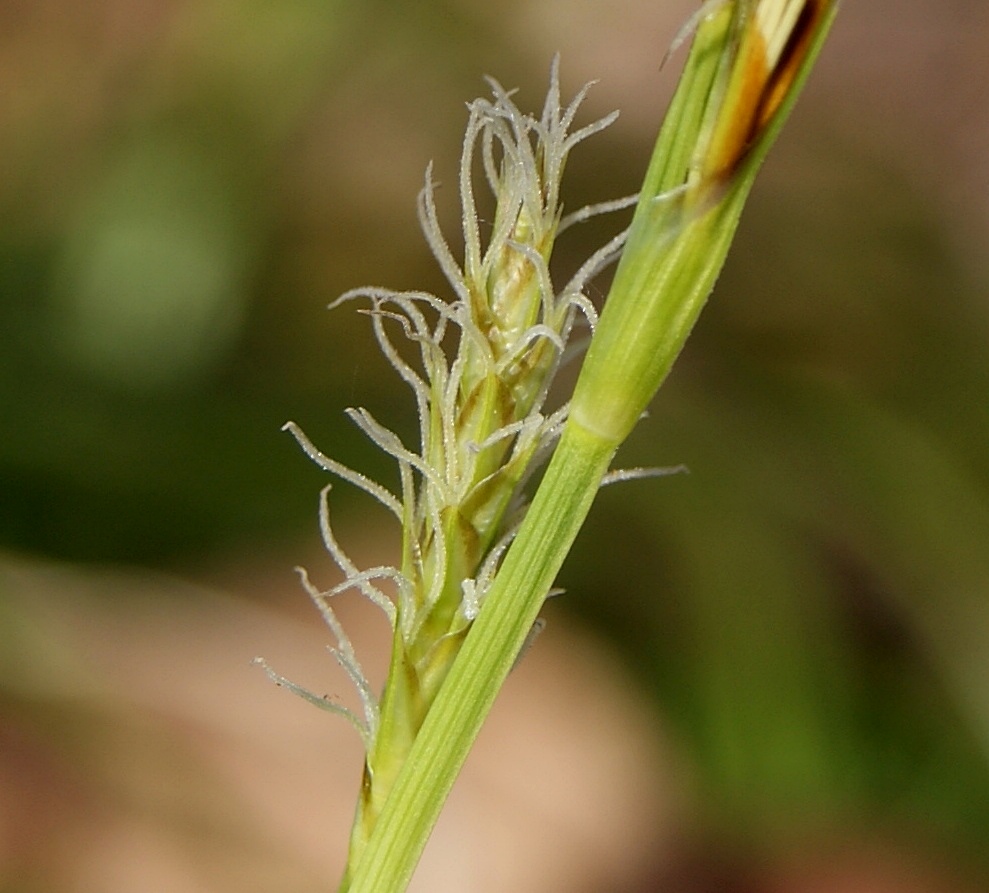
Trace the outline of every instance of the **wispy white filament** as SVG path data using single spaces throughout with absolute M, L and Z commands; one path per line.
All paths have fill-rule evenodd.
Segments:
M 419 417 L 419 444 L 413 449 L 361 407 L 346 413 L 373 443 L 397 461 L 402 497 L 321 453 L 293 422 L 285 426 L 310 458 L 323 469 L 365 491 L 392 512 L 402 525 L 402 567 L 357 568 L 336 538 L 330 520 L 327 486 L 320 496 L 320 527 L 325 547 L 345 578 L 323 592 L 300 570 L 300 579 L 334 636 L 333 655 L 353 683 L 363 704 L 363 718 L 282 678 L 266 667 L 269 676 L 308 700 L 349 718 L 370 748 L 379 724 L 379 705 L 330 601 L 354 588 L 383 611 L 405 645 L 415 644 L 435 606 L 459 592 L 458 630 L 476 616 L 524 514 L 524 485 L 555 445 L 567 414 L 566 405 L 548 414 L 542 408 L 578 312 L 593 330 L 598 313 L 584 291 L 592 278 L 619 256 L 627 234 L 621 231 L 585 260 L 563 290 L 554 289 L 549 263 L 554 241 L 561 231 L 593 217 L 631 207 L 635 197 L 589 205 L 564 216 L 559 189 L 569 152 L 580 142 L 611 124 L 617 112 L 570 133 L 589 84 L 564 107 L 560 101 L 559 59 L 553 60 L 547 97 L 539 119 L 519 111 L 512 93 L 490 78 L 491 98 L 471 102 L 458 176 L 465 248 L 461 265 L 440 227 L 432 165 L 427 167 L 417 206 L 423 234 L 454 295 L 450 303 L 428 293 L 367 287 L 347 292 L 329 306 L 362 299 L 383 355 L 414 394 Z M 461 544 L 447 541 L 469 523 L 482 526 L 473 532 L 486 543 L 464 580 L 448 580 L 452 564 L 464 562 Z M 477 209 L 475 173 L 478 163 L 497 204 L 486 240 Z M 414 349 L 402 351 L 394 340 L 399 333 Z M 630 470 L 611 479 L 646 475 L 644 470 Z M 378 584 L 386 582 L 396 591 L 390 598 Z M 482 415 L 491 400 L 492 419 Z

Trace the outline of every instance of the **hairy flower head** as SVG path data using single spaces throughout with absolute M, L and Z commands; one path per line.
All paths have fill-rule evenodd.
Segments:
M 293 422 L 285 426 L 320 466 L 372 495 L 396 517 L 403 531 L 401 564 L 361 571 L 349 559 L 331 529 L 326 490 L 321 511 L 324 544 L 346 579 L 325 592 L 303 579 L 339 643 L 333 652 L 357 684 L 364 704 L 364 719 L 348 713 L 370 747 L 387 706 L 377 704 L 329 604 L 333 596 L 355 588 L 383 609 L 395 631 L 395 647 L 408 669 L 406 700 L 423 713 L 481 604 L 524 509 L 523 486 L 556 441 L 567 414 L 566 404 L 547 412 L 546 395 L 578 317 L 594 328 L 598 315 L 584 292 L 588 281 L 618 256 L 626 236 L 623 230 L 592 254 L 562 287 L 556 287 L 549 266 L 556 238 L 574 223 L 634 204 L 634 197 L 564 212 L 560 186 L 569 153 L 578 143 L 612 123 L 617 112 L 571 132 L 587 86 L 565 107 L 561 102 L 557 60 L 553 61 L 547 98 L 539 117 L 521 112 L 510 92 L 490 78 L 491 97 L 471 101 L 458 178 L 464 249 L 459 261 L 439 226 L 432 166 L 428 166 L 417 205 L 424 236 L 453 291 L 452 301 L 425 292 L 364 288 L 345 293 L 332 306 L 362 298 L 380 349 L 413 393 L 419 416 L 419 445 L 410 447 L 363 408 L 347 410 L 348 417 L 398 464 L 400 488 L 396 493 L 322 454 Z M 494 200 L 494 214 L 489 226 L 482 224 L 476 191 L 479 174 Z

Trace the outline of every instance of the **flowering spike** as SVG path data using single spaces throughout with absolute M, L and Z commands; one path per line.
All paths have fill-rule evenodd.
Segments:
M 622 231 L 589 257 L 563 290 L 554 289 L 549 262 L 559 230 L 597 215 L 628 208 L 630 199 L 591 205 L 564 219 L 559 183 L 570 151 L 584 139 L 612 123 L 614 113 L 570 133 L 589 84 L 564 107 L 560 98 L 559 59 L 553 61 L 546 101 L 539 119 L 521 112 L 512 93 L 490 78 L 491 97 L 471 102 L 458 181 L 463 217 L 464 255 L 460 264 L 440 228 L 432 166 L 427 167 L 417 209 L 424 236 L 454 294 L 450 304 L 430 294 L 363 287 L 343 294 L 331 307 L 362 297 L 371 303 L 366 311 L 383 354 L 414 393 L 419 415 L 419 445 L 412 449 L 360 407 L 346 414 L 400 469 L 401 497 L 322 454 L 293 422 L 285 426 L 311 458 L 324 469 L 364 490 L 387 507 L 402 525 L 401 567 L 359 570 L 342 549 L 331 529 L 326 490 L 320 498 L 320 523 L 324 544 L 346 579 L 326 592 L 318 591 L 303 574 L 303 584 L 334 634 L 333 653 L 360 693 L 366 719 L 359 725 L 367 745 L 367 777 L 372 781 L 355 823 L 352 858 L 370 833 L 403 751 L 408 748 L 482 603 L 515 532 L 526 500 L 522 488 L 558 440 L 566 408 L 546 413 L 542 407 L 579 311 L 593 328 L 598 315 L 583 290 L 592 277 L 616 259 L 626 236 Z M 386 612 L 394 630 L 390 676 L 379 707 L 329 600 L 353 588 Z M 474 173 L 478 160 L 496 204 L 488 238 L 484 241 L 475 198 Z M 411 363 L 391 340 L 397 331 L 418 347 L 418 363 Z M 399 593 L 393 602 L 376 586 L 378 580 L 392 580 Z

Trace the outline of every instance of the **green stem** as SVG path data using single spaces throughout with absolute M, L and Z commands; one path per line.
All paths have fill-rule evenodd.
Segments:
M 444 802 L 492 704 L 542 606 L 543 601 L 583 523 L 617 446 L 572 422 L 567 425 L 516 540 L 505 559 L 456 660 L 413 745 L 352 876 L 341 884 L 340 893 L 400 893 L 404 891 Z

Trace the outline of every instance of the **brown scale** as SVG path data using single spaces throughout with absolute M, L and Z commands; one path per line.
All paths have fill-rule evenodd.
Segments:
M 739 116 L 720 140 L 721 146 L 710 168 L 717 172 L 714 179 L 723 182 L 731 178 L 741 165 L 768 125 L 790 90 L 801 68 L 818 27 L 834 0 L 806 0 L 776 64 L 770 72 L 765 41 L 757 31 L 750 31 L 744 44 L 744 74 L 738 102 L 739 108 L 750 109 L 750 114 Z

